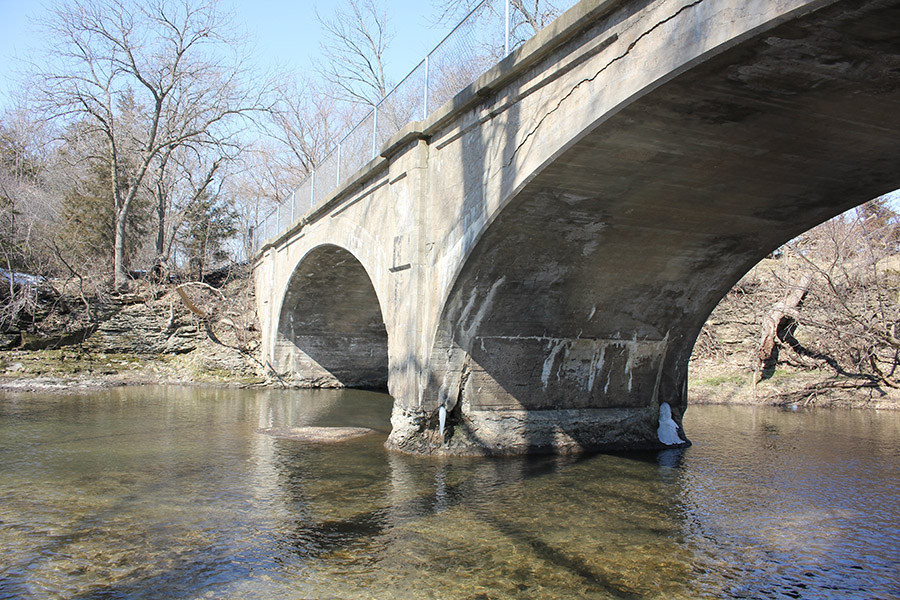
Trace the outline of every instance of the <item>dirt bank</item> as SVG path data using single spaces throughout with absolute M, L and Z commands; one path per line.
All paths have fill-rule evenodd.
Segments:
M 792 405 L 900 409 L 900 390 L 848 360 L 848 328 L 841 330 L 836 324 L 841 316 L 835 314 L 833 297 L 816 288 L 814 279 L 803 302 L 787 311 L 785 301 L 803 278 L 796 273 L 797 262 L 771 258 L 760 263 L 738 283 L 711 314 L 696 343 L 689 367 L 689 403 Z M 766 362 L 760 359 L 765 320 L 775 312 L 791 316 L 782 318 Z

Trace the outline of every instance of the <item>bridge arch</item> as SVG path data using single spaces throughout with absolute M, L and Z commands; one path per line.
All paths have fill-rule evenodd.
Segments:
M 278 317 L 273 359 L 279 371 L 294 379 L 315 387 L 349 387 L 386 390 L 388 379 L 388 335 L 380 299 L 367 270 L 356 256 L 343 247 L 331 243 L 312 247 L 298 262 L 287 283 Z
M 679 422 L 686 405 L 687 365 L 697 334 L 713 308 L 745 272 L 778 246 L 831 217 L 900 186 L 900 112 L 900 57 L 890 32 L 900 21 L 900 8 L 889 2 L 844 2 L 778 26 L 689 69 L 625 107 L 569 147 L 495 211 L 460 266 L 440 318 L 430 358 L 429 402 L 447 408 L 461 447 L 485 446 L 488 450 L 649 445 L 655 438 L 659 404 L 669 402 Z M 554 411 L 554 427 L 540 421 L 547 411 Z

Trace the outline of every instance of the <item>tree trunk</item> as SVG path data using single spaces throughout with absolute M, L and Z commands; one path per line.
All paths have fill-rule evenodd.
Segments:
M 168 210 L 169 193 L 164 179 L 168 162 L 174 150 L 174 146 L 169 146 L 161 155 L 157 169 L 156 179 L 154 187 L 157 203 L 157 214 L 158 218 L 157 229 L 156 252 L 156 261 L 158 262 L 166 260 L 166 218 Z
M 763 379 L 766 371 L 774 367 L 774 363 L 777 362 L 777 351 L 776 346 L 779 330 L 791 324 L 784 321 L 796 321 L 798 314 L 798 309 L 807 293 L 812 279 L 811 274 L 807 272 L 802 275 L 799 282 L 790 291 L 783 301 L 775 303 L 770 311 L 763 319 L 759 346 L 757 354 L 756 375 L 756 381 Z
M 541 25 L 538 19 L 538 14 L 536 10 L 533 12 L 529 11 L 521 0 L 511 0 L 511 6 L 519 11 L 535 32 L 539 31 L 541 29 Z
M 165 233 L 166 221 L 166 196 L 160 181 L 157 181 L 155 192 L 157 199 L 157 213 L 158 221 L 157 226 L 156 253 L 150 275 L 153 282 L 160 283 L 163 279 L 164 271 L 166 271 L 165 264 L 167 262 L 166 249 L 166 237 Z
M 161 185 L 157 184 L 156 194 L 157 196 L 157 209 L 158 223 L 156 245 L 156 250 L 157 260 L 165 255 L 166 247 L 165 241 L 166 211 L 166 201 L 165 192 L 161 189 Z
M 125 248 L 127 211 L 123 209 L 118 211 L 117 210 L 115 228 L 114 251 L 114 277 L 113 282 L 115 291 L 120 292 L 127 292 L 129 287 L 129 278 L 125 266 Z

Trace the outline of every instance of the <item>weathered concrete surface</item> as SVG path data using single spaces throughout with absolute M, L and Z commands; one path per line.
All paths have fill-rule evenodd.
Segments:
M 337 364 L 344 355 L 348 372 L 375 355 L 378 310 L 386 333 L 388 385 L 395 402 L 390 447 L 413 452 L 497 453 L 655 447 L 660 403 L 668 401 L 679 424 L 686 406 L 687 364 L 695 338 L 710 311 L 744 272 L 780 244 L 843 210 L 900 187 L 900 48 L 895 33 L 900 22 L 900 2 L 835 0 L 598 2 L 585 0 L 433 116 L 402 131 L 353 182 L 262 250 L 256 274 L 268 358 L 280 369 L 315 378 L 306 359 L 327 346 Z M 354 260 L 322 262 L 322 247 L 339 246 Z M 438 410 L 447 409 L 447 431 L 438 435 Z M 315 323 L 305 316 L 314 302 L 321 306 Z

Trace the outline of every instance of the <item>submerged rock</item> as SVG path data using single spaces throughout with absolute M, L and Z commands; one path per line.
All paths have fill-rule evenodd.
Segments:
M 312 442 L 339 442 L 376 433 L 376 430 L 362 427 L 310 427 L 275 427 L 258 429 L 257 432 L 277 437 Z

